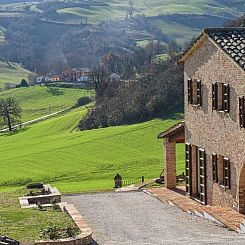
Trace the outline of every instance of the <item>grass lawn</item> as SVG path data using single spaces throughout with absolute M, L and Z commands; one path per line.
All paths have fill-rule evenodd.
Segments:
M 59 211 L 51 211 L 53 210 L 42 211 L 31 209 L 21 209 L 18 201 L 18 197 L 23 195 L 26 191 L 22 189 L 23 190 L 19 190 L 8 192 L 4 192 L 0 193 L 0 234 L 5 235 L 18 240 L 25 244 L 32 244 L 36 240 L 40 240 L 40 230 L 49 226 L 66 227 L 70 226 L 75 227 L 75 225 L 69 216 Z
M 157 119 L 143 123 L 126 126 L 119 126 L 81 132 L 72 130 L 75 128 L 79 121 L 86 113 L 86 108 L 78 108 L 65 115 L 50 119 L 32 126 L 18 133 L 11 135 L 4 135 L 0 136 L 1 153 L 0 161 L 1 175 L 0 184 L 5 191 L 19 185 L 23 185 L 29 182 L 40 181 L 51 183 L 60 189 L 61 192 L 68 193 L 86 191 L 107 190 L 113 188 L 113 178 L 118 171 L 125 179 L 134 179 L 143 175 L 147 180 L 159 176 L 162 170 L 163 164 L 163 141 L 157 139 L 157 134 L 177 122 L 176 120 L 163 120 Z M 179 144 L 177 153 L 178 161 L 178 173 L 184 172 L 184 146 Z
M 28 75 L 31 73 L 30 71 L 25 69 L 18 64 L 16 63 L 9 62 L 9 64 L 8 64 L 4 62 L 0 62 L 0 88 L 1 88 L 3 83 L 15 83 L 13 84 L 21 83 L 19 82 L 23 79 L 27 79 Z M 0 42 L 2 38 L 1 35 L 1 28 L 0 30 Z
M 45 87 L 35 86 L 36 87 L 20 88 L 0 92 L 0 97 L 13 97 L 19 102 L 21 106 L 23 111 L 21 120 L 24 122 L 33 119 L 49 114 L 62 110 L 67 109 L 75 105 L 78 98 L 85 96 L 91 96 L 95 93 L 91 90 L 79 89 L 57 88 L 49 88 Z

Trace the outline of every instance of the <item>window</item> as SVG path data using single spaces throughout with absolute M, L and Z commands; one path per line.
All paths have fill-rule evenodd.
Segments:
M 230 162 L 229 158 L 220 155 L 218 156 L 215 154 L 213 154 L 212 157 L 212 163 L 213 169 L 212 167 L 213 173 L 213 181 L 216 183 L 218 183 L 223 186 L 227 189 L 230 189 Z
M 197 79 L 191 80 L 193 79 L 188 79 L 188 104 L 196 105 L 197 106 L 201 106 L 202 104 L 202 85 L 200 80 L 195 80 Z
M 223 160 L 224 168 L 222 169 L 224 169 L 223 173 L 224 179 L 224 184 L 225 188 L 230 189 L 230 161 L 229 159 L 224 157 Z
M 245 96 L 241 97 L 239 97 L 239 118 L 240 126 L 241 128 L 245 128 Z
M 213 84 L 212 85 L 212 109 L 217 111 L 229 113 L 230 109 L 230 89 L 229 84 L 221 83 L 215 83 Z
M 212 154 L 212 169 L 213 181 L 214 183 L 218 183 L 218 159 L 217 154 Z

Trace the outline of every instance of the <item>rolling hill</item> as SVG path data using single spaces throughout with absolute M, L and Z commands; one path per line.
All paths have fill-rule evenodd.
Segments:
M 29 74 L 33 73 L 32 72 L 20 66 L 19 64 L 11 62 L 8 63 L 0 61 L 0 88 L 1 88 L 3 83 L 11 83 L 15 84 L 20 83 L 21 80 L 23 79 L 27 79 Z M 1 39 L 1 30 L 0 32 L 0 41 Z
M 170 39 L 175 39 L 183 43 L 199 33 L 201 28 L 209 26 L 222 26 L 224 22 L 231 18 L 235 18 L 243 14 L 245 9 L 244 0 L 238 0 L 231 1 L 227 0 L 188 0 L 184 2 L 181 0 L 150 0 L 146 1 L 138 0 L 134 0 L 134 15 L 144 15 L 152 21 L 155 25 L 159 26 Z M 64 1 L 40 1 L 5 0 L 2 4 L 2 10 L 1 15 L 10 16 L 17 13 L 24 16 L 39 13 L 41 19 L 57 25 L 64 24 L 71 24 L 80 25 L 82 19 L 87 18 L 89 24 L 97 24 L 101 21 L 110 19 L 117 20 L 121 20 L 125 18 L 127 10 L 129 6 L 128 1 L 113 0 L 95 1 L 76 1 L 72 0 Z M 190 19 L 194 19 L 191 22 L 192 26 L 189 25 Z M 203 23 L 200 27 L 200 20 Z
M 177 121 L 175 120 L 154 120 L 144 123 L 126 126 L 121 126 L 85 131 L 82 132 L 74 130 L 81 118 L 85 115 L 87 110 L 79 108 L 72 111 L 65 115 L 41 122 L 12 135 L 0 135 L 1 155 L 1 160 L 0 165 L 2 177 L 0 181 L 1 189 L 5 191 L 30 182 L 40 181 L 52 183 L 60 189 L 63 193 L 112 189 L 113 185 L 113 178 L 118 171 L 125 179 L 134 179 L 143 175 L 147 179 L 158 177 L 162 170 L 162 162 L 163 158 L 162 145 L 162 141 L 157 139 L 157 134 Z M 182 172 L 184 168 L 183 156 L 184 152 L 184 148 L 180 144 L 178 154 L 178 171 Z
M 1 92 L 0 93 L 1 98 L 9 97 L 13 97 L 19 102 L 22 109 L 22 116 L 21 120 L 24 122 L 46 115 L 73 107 L 78 99 L 85 96 L 93 96 L 94 94 L 93 90 L 77 89 L 59 88 L 55 88 L 49 87 L 51 88 L 36 86 L 35 87 L 21 88 L 13 89 Z

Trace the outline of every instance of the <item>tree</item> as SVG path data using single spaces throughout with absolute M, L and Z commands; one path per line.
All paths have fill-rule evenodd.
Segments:
M 19 104 L 14 98 L 10 97 L 9 97 L 5 99 L 0 99 L 0 117 L 2 120 L 2 124 L 8 126 L 9 131 L 13 131 L 13 127 L 16 123 L 20 123 L 21 113 L 22 110 Z
M 245 27 L 245 14 L 240 17 L 236 19 L 227 21 L 224 26 L 227 27 Z M 244 7 L 245 9 L 245 4 Z
M 22 87 L 29 87 L 29 86 L 28 82 L 24 79 L 22 79 L 20 85 Z
M 94 69 L 91 74 L 91 81 L 92 79 L 93 86 L 96 92 L 96 96 L 99 97 L 101 97 L 103 95 L 104 91 L 108 84 L 107 85 L 108 80 L 107 82 L 108 75 L 107 72 L 104 67 L 99 66 L 95 68 Z

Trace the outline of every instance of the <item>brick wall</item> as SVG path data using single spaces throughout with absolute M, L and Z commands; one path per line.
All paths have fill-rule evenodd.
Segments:
M 241 129 L 239 125 L 239 105 L 238 96 L 245 96 L 245 72 L 239 67 L 211 41 L 207 39 L 202 45 L 185 63 L 185 111 L 186 133 L 186 140 L 187 142 L 205 149 L 207 156 L 207 203 L 210 204 L 232 207 L 238 211 L 239 193 L 239 178 L 241 170 L 245 161 L 245 129 Z M 231 162 L 231 190 L 226 190 L 221 186 L 217 184 L 213 185 L 212 176 L 212 153 L 219 154 L 229 158 Z M 230 87 L 230 113 L 226 114 L 212 110 L 212 88 L 211 83 L 218 82 L 229 83 Z M 201 108 L 194 107 L 187 104 L 187 78 L 197 79 L 201 79 L 203 86 L 203 104 Z

